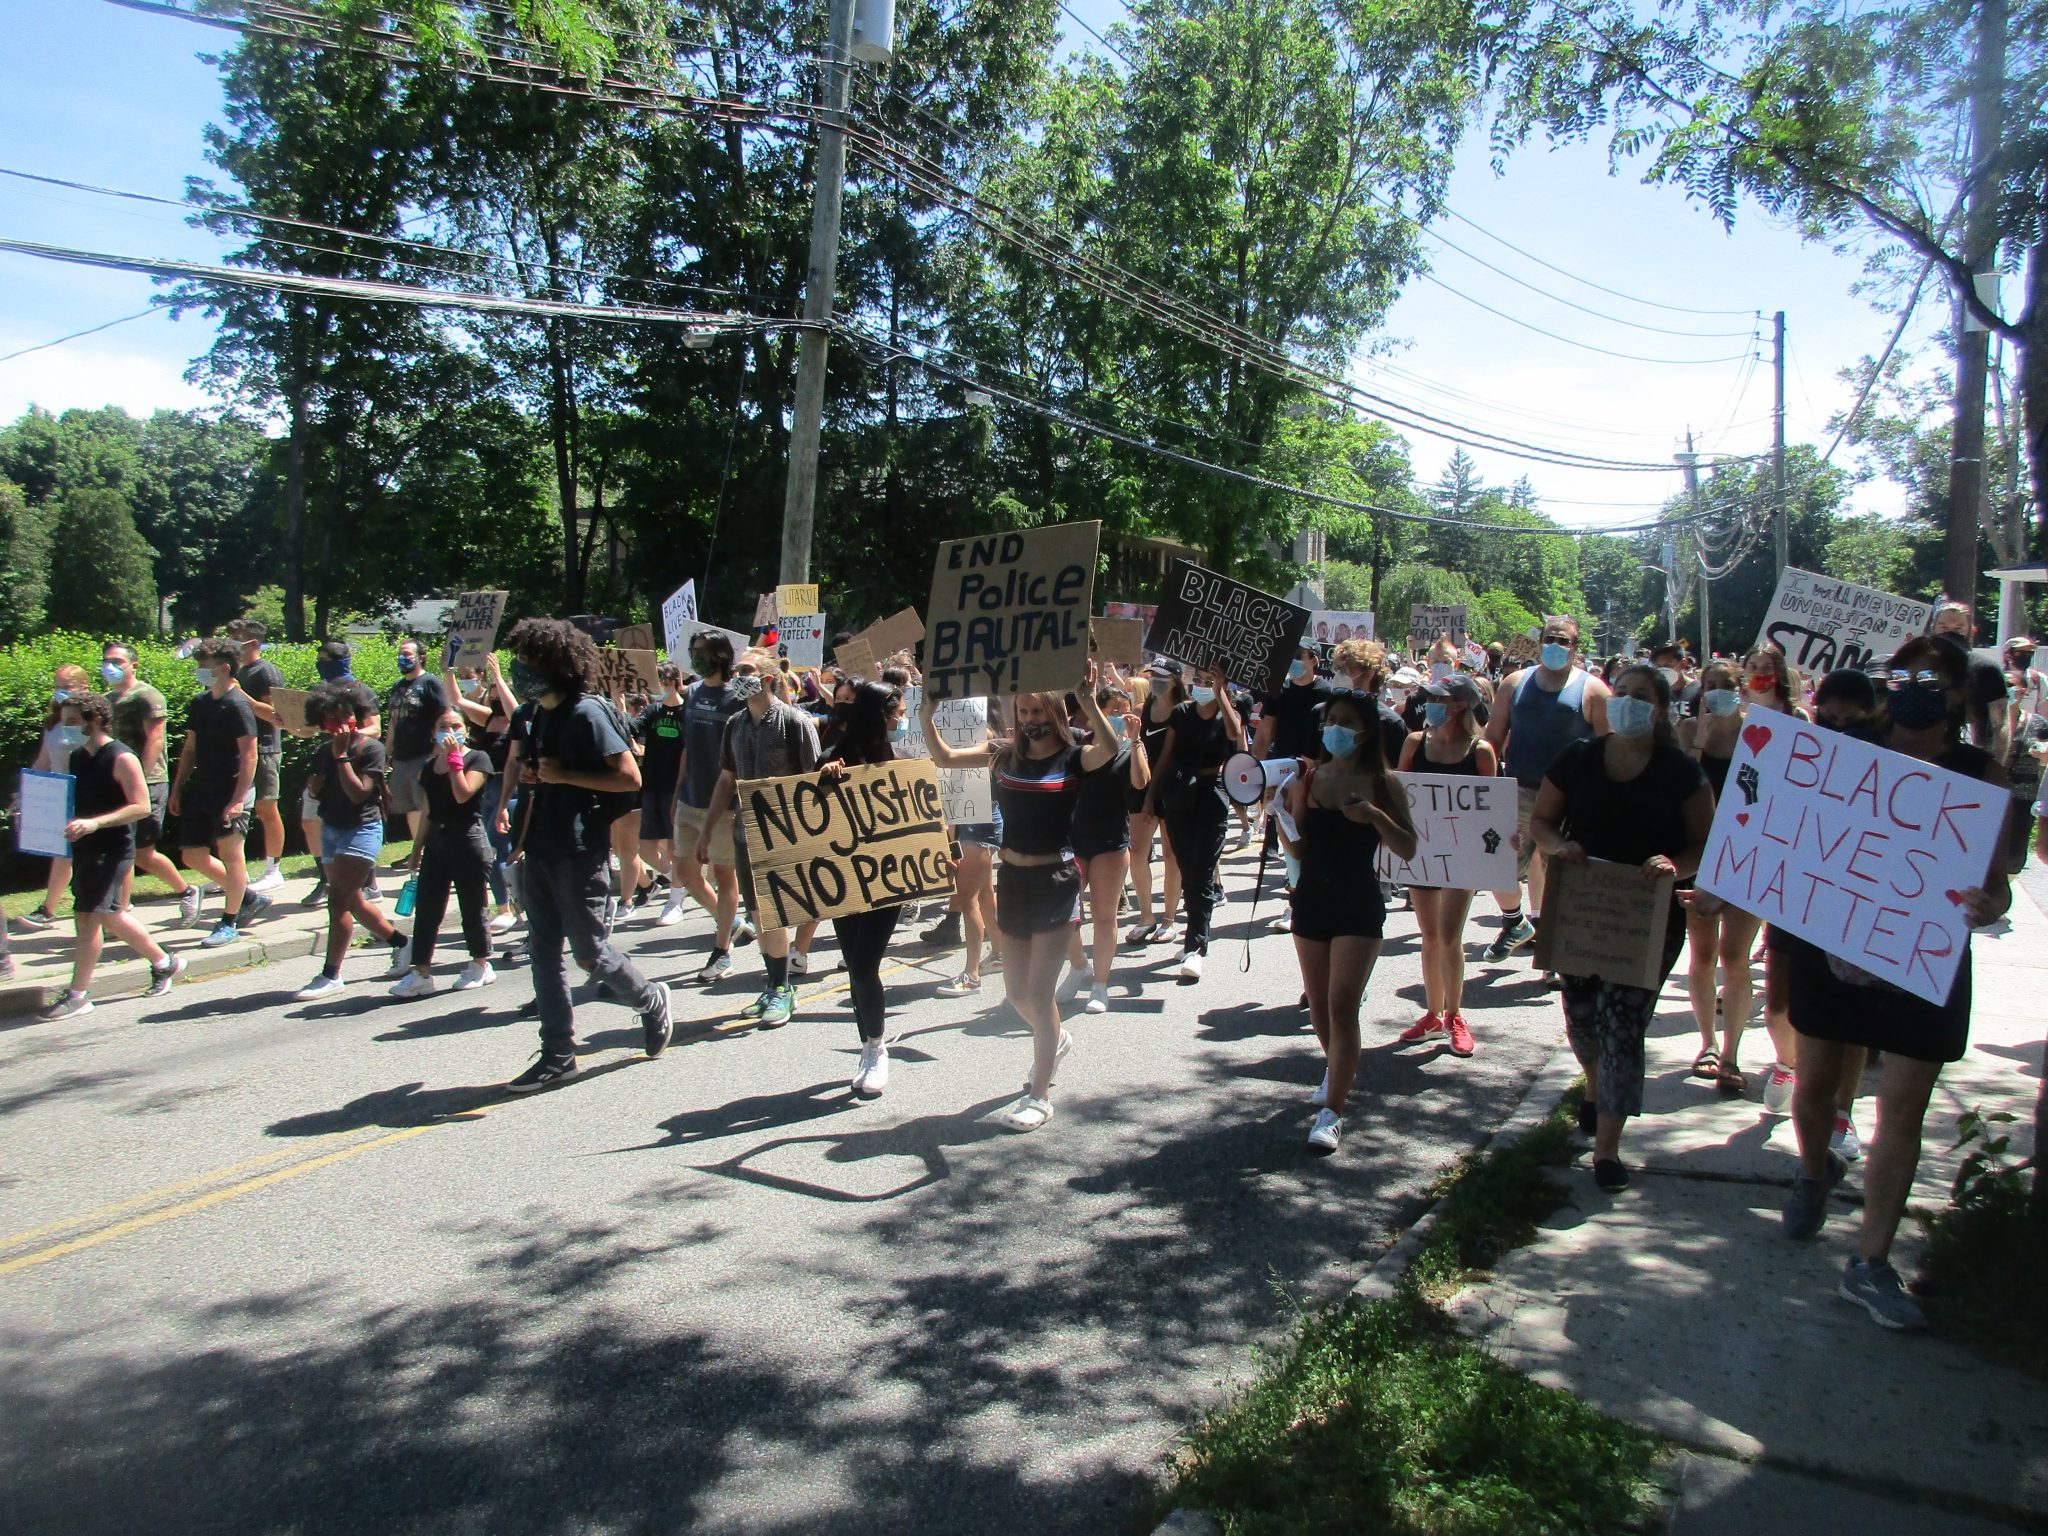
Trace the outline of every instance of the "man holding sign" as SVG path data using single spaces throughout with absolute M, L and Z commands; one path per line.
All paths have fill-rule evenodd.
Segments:
M 1917 1167 L 1925 1111 L 1941 1067 L 1966 1049 L 1971 998 L 1968 933 L 2005 915 L 2012 895 L 1997 854 L 2007 802 L 2003 772 L 1988 752 L 1963 740 L 1970 658 L 1961 647 L 1940 636 L 1910 639 L 1893 654 L 1889 731 L 1881 748 L 1794 721 L 1751 724 L 1731 765 L 1731 785 L 1700 872 L 1702 887 L 1764 915 L 1773 926 L 1772 953 L 1788 970 L 1790 1021 L 1800 1037 L 1793 1111 L 1803 1168 L 1783 1209 L 1787 1236 L 1811 1238 L 1825 1221 L 1828 1194 L 1847 1169 L 1829 1147 L 1845 1053 L 1858 1046 L 1885 1051 L 1878 1134 L 1866 1153 L 1860 1253 L 1846 1265 L 1838 1290 L 1889 1329 L 1917 1329 L 1925 1323 L 1888 1259 Z

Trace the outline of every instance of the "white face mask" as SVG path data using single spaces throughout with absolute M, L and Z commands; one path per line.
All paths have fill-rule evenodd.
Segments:
M 1410 690 L 1406 688 L 1389 688 L 1386 695 L 1388 704 L 1397 712 L 1403 709 L 1410 696 Z
M 1627 738 L 1639 737 L 1652 730 L 1658 706 L 1650 701 L 1628 695 L 1613 695 L 1608 702 L 1608 723 L 1614 734 Z

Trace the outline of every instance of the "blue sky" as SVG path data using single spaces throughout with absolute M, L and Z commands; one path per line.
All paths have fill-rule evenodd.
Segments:
M 1745 454 L 1769 447 L 1770 372 L 1767 362 L 1672 366 L 1607 357 L 1498 319 L 1479 303 L 1591 346 L 1664 358 L 1718 358 L 1766 351 L 1770 312 L 1789 312 L 1788 437 L 1826 444 L 1826 418 L 1850 402 L 1836 371 L 1882 345 L 1892 322 L 1850 293 L 1861 262 L 1800 239 L 1748 206 L 1731 234 L 1674 191 L 1608 175 L 1603 147 L 1527 148 L 1496 178 L 1487 165 L 1482 136 L 1459 163 L 1448 200 L 1454 210 L 1557 267 L 1631 296 L 1737 315 L 1683 316 L 1598 292 L 1533 263 L 1455 219 L 1440 232 L 1476 256 L 1586 308 L 1672 330 L 1739 334 L 1690 339 L 1613 323 L 1550 300 L 1427 238 L 1436 283 L 1416 281 L 1396 304 L 1386 336 L 1398 349 L 1353 371 L 1360 383 L 1510 436 L 1628 460 L 1667 460 L 1691 425 L 1708 449 Z M 188 176 L 205 173 L 200 134 L 221 108 L 215 72 L 196 55 L 225 44 L 229 35 L 93 0 L 0 0 L 0 166 L 176 197 Z M 209 403 L 182 375 L 211 339 L 204 318 L 154 315 L 0 365 L 0 422 L 34 402 L 53 409 L 114 403 L 135 411 Z M 171 211 L 0 179 L 0 236 L 133 254 L 217 260 L 221 245 Z M 154 289 L 148 278 L 0 253 L 0 355 L 144 309 Z M 1678 487 L 1678 476 L 1563 469 L 1480 451 L 1481 472 L 1501 484 L 1526 471 L 1554 516 L 1573 526 L 1632 521 Z M 1433 479 L 1451 445 L 1411 433 L 1417 472 Z M 1075 10 L 1104 32 L 1124 15 L 1119 0 L 1076 0 Z M 1878 482 L 1857 491 L 1858 507 L 1894 511 L 1897 491 Z M 1929 302 L 1914 330 L 1921 340 L 1947 309 Z M 1751 312 L 1761 312 L 1766 347 L 1750 346 Z

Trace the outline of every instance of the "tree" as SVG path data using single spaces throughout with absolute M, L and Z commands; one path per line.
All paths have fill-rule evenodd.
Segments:
M 1420 604 L 1473 604 L 1477 598 L 1462 575 L 1425 563 L 1405 563 L 1388 572 L 1381 585 L 1381 601 L 1375 609 L 1378 634 L 1390 643 L 1397 643 L 1407 632 L 1413 606 Z
M 36 633 L 44 627 L 47 605 L 50 531 L 47 517 L 41 508 L 31 506 L 16 483 L 0 476 L 0 640 L 13 641 Z
M 1887 592 L 1902 593 L 1913 556 L 1913 539 L 1903 526 L 1878 514 L 1872 513 L 1840 521 L 1823 550 L 1821 569 L 1829 575 Z
M 48 605 L 49 622 L 54 627 L 102 635 L 133 636 L 155 632 L 157 616 L 156 592 L 152 571 L 153 552 L 138 530 L 128 501 L 121 492 L 108 488 L 79 488 L 66 495 L 53 528 Z

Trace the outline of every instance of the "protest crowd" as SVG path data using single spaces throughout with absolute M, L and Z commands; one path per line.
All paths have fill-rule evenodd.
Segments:
M 1461 613 L 1427 614 L 1391 649 L 1356 615 L 1319 615 L 1181 562 L 1155 610 L 1094 614 L 1095 524 L 942 545 L 931 605 L 838 637 L 827 665 L 815 587 L 764 596 L 747 635 L 699 622 L 690 588 L 662 613 L 665 642 L 537 617 L 498 630 L 504 601 L 464 606 L 448 638 L 402 645 L 399 682 L 381 698 L 354 677 L 346 641 L 322 646 L 317 689 L 287 691 L 253 620 L 191 645 L 191 697 L 173 702 L 137 678 L 132 648 L 108 642 L 97 683 L 71 667 L 56 676 L 33 788 L 64 792 L 46 902 L 22 922 L 47 928 L 68 885 L 75 921 L 72 980 L 47 1017 L 86 1013 L 106 935 L 147 960 L 154 997 L 184 970 L 129 901 L 133 873 L 154 874 L 176 895 L 175 920 L 226 946 L 286 897 L 279 733 L 319 742 L 297 817 L 318 870 L 302 900 L 327 912 L 325 955 L 298 998 L 344 989 L 362 929 L 395 998 L 493 986 L 509 948 L 526 952 L 540 1051 L 507 1090 L 541 1091 L 577 1077 L 576 999 L 604 994 L 637 1014 L 649 1058 L 670 1044 L 674 984 L 722 982 L 752 949 L 761 984 L 742 1014 L 767 1031 L 792 1022 L 820 928 L 831 925 L 861 1042 L 851 1093 L 872 1100 L 889 1086 L 889 947 L 960 952 L 942 995 L 972 999 L 999 973 L 1004 1000 L 1032 1033 L 1026 1078 L 999 1119 L 1017 1133 L 1047 1126 L 1078 1018 L 1115 1011 L 1119 955 L 1178 945 L 1177 986 L 1199 987 L 1212 942 L 1225 847 L 1260 839 L 1259 886 L 1285 892 L 1259 941 L 1293 945 L 1303 1010 L 1327 1068 L 1305 1110 L 1309 1150 L 1337 1153 L 1361 1048 L 1361 1015 L 1391 904 L 1408 904 L 1420 928 L 1427 1006 L 1399 1041 L 1464 1058 L 1484 1048 L 1485 1020 L 1463 1013 L 1467 966 L 1530 964 L 1556 993 L 1587 1087 L 1580 1118 L 1601 1190 L 1628 1188 L 1627 1123 L 1641 1112 L 1650 1020 L 1682 952 L 1699 1047 L 1692 1075 L 1733 1097 L 1760 1076 L 1765 1114 L 1793 1117 L 1801 1161 L 1781 1218 L 1788 1238 L 1812 1238 L 1851 1162 L 1863 1162 L 1862 1238 L 1839 1289 L 1888 1328 L 1922 1325 L 1888 1257 L 1919 1157 L 1921 1125 L 1940 1068 L 1964 1053 L 1970 1014 L 1969 930 L 1999 922 L 2013 900 L 2007 877 L 2048 850 L 2039 792 L 2048 692 L 2029 640 L 1973 651 L 1969 610 L 1946 603 L 1881 656 L 1807 676 L 1776 643 L 1698 659 L 1677 644 L 1597 659 L 1562 615 L 1509 647 L 1465 641 Z M 695 904 L 712 919 L 708 947 L 672 977 L 650 977 L 611 941 L 618 924 L 678 925 Z M 1883 1058 L 1875 1126 L 1854 1124 L 1855 1089 L 1874 1054 Z M 434 965 L 452 897 L 461 967 Z M 379 870 L 388 828 L 412 840 L 403 864 Z M 1759 1010 L 1767 1048 L 1743 1054 Z

